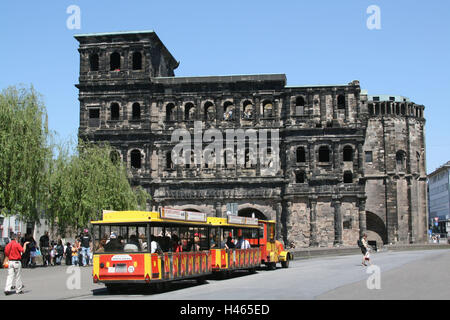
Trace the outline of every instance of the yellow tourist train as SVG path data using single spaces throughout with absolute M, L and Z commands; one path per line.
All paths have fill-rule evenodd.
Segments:
M 236 270 L 254 270 L 264 264 L 272 270 L 279 261 L 284 268 L 289 267 L 289 260 L 293 259 L 293 254 L 284 249 L 281 243 L 275 240 L 275 222 L 246 217 L 232 216 L 225 218 L 209 217 L 204 213 L 164 208 L 158 212 L 134 211 L 103 211 L 103 220 L 92 221 L 94 243 L 93 266 L 93 283 L 104 283 L 111 293 L 124 286 L 139 284 L 149 287 L 153 285 L 159 287 L 168 282 L 186 279 L 195 279 L 199 282 L 204 282 L 207 275 L 217 273 L 225 276 Z

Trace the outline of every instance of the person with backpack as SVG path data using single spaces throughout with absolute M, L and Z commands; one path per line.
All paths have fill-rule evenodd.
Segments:
M 55 258 L 56 261 L 55 262 L 56 265 L 61 265 L 61 263 L 64 253 L 64 248 L 61 238 L 60 240 L 59 238 L 58 243 L 56 246 L 55 253 L 56 253 Z
M 367 235 L 364 233 L 361 239 L 359 239 L 357 243 L 360 248 L 363 255 L 362 265 L 365 266 L 367 266 L 365 262 L 368 261 L 370 265 L 371 264 L 370 261 L 369 248 L 367 240 Z

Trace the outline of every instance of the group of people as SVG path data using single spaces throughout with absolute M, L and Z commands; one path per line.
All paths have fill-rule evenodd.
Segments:
M 66 265 L 80 265 L 85 266 L 92 264 L 91 237 L 87 229 L 85 229 L 76 239 L 74 243 L 66 242 L 64 245 L 62 239 L 54 240 L 50 240 L 48 230 L 39 238 L 39 243 L 37 243 L 31 235 L 27 234 L 22 237 L 19 233 L 10 236 L 16 238 L 18 244 L 22 245 L 23 251 L 20 259 L 22 268 L 33 268 L 38 266 L 40 256 L 42 256 L 42 266 L 50 266 L 61 265 L 64 258 Z
M 149 248 L 145 234 L 132 234 L 128 240 L 115 232 L 111 232 L 110 236 L 104 235 L 97 245 L 96 248 L 96 252 L 134 252 L 145 251 Z M 182 240 L 174 233 L 170 235 L 166 233 L 165 235 L 156 236 L 151 234 L 150 239 L 150 249 L 151 253 L 173 252 L 177 252 L 194 250 L 193 246 L 196 246 L 196 251 L 200 250 L 198 233 L 195 235 L 193 244 L 189 246 L 183 246 L 184 240 Z
M 31 235 L 28 234 L 23 237 L 19 234 L 12 233 L 10 236 L 11 240 L 6 246 L 4 250 L 5 257 L 3 266 L 8 268 L 8 274 L 4 292 L 6 296 L 14 293 L 22 294 L 23 284 L 21 278 L 21 269 L 36 266 L 36 257 L 42 254 L 43 266 L 56 265 L 61 265 L 62 258 L 66 257 L 66 265 L 74 265 L 87 266 L 92 264 L 92 254 L 90 249 L 92 241 L 87 228 L 76 238 L 74 245 L 72 245 L 68 242 L 64 245 L 61 239 L 57 241 L 51 241 L 47 230 L 39 239 L 39 247 Z
M 87 228 L 85 229 L 80 235 L 76 237 L 75 241 L 72 245 L 69 241 L 64 245 L 61 239 L 57 241 L 50 241 L 47 230 L 42 237 L 41 235 L 40 242 L 41 252 L 43 260 L 43 266 L 57 265 L 61 265 L 64 258 L 65 260 L 65 265 L 74 265 L 85 266 L 92 265 L 92 254 L 91 245 L 92 241 Z
M 216 248 L 223 249 L 250 249 L 251 247 L 250 243 L 246 238 L 245 240 L 243 235 L 240 235 L 235 239 L 234 240 L 230 232 L 226 239 L 221 243 L 220 247 L 217 245 L 213 235 L 211 235 L 210 248 L 212 249 Z

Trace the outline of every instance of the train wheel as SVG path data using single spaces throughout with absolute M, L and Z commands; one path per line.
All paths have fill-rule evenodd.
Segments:
M 285 260 L 287 261 L 282 261 L 281 264 L 282 268 L 289 268 L 289 259 Z
M 271 270 L 275 270 L 276 268 L 276 263 L 274 262 L 270 262 L 266 264 L 267 268 L 267 269 L 271 271 Z
M 155 291 L 158 293 L 164 292 L 166 290 L 167 286 L 165 282 L 158 282 L 154 284 Z
M 206 277 L 204 276 L 202 276 L 196 279 L 197 283 L 197 284 L 201 285 L 206 283 Z

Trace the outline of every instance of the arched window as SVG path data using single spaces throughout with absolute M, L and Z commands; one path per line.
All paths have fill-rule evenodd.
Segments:
M 419 152 L 416 152 L 416 157 L 417 169 L 417 173 L 419 173 L 420 175 L 421 170 L 420 166 L 420 162 L 421 156 Z
M 252 102 L 248 100 L 246 100 L 243 104 L 243 111 L 242 118 L 245 119 L 252 119 L 254 115 L 252 114 L 254 113 L 253 106 Z
M 343 179 L 344 183 L 353 183 L 353 176 L 352 172 L 348 171 L 344 172 L 344 174 Z
M 120 71 L 121 63 L 121 58 L 119 53 L 117 52 L 115 52 L 110 55 L 110 70 L 113 71 Z
M 175 121 L 176 119 L 176 109 L 174 104 L 172 103 L 170 103 L 166 105 L 166 121 Z
M 228 121 L 230 121 L 234 120 L 235 115 L 234 114 L 234 106 L 232 102 L 228 101 L 224 103 L 224 113 L 223 120 Z
M 330 151 L 328 147 L 326 146 L 321 146 L 319 149 L 319 162 L 329 162 L 330 160 Z
M 99 69 L 99 58 L 98 54 L 94 53 L 95 54 L 91 54 L 89 58 L 90 64 L 90 71 L 98 71 Z
M 350 146 L 345 146 L 343 150 L 343 161 L 345 162 L 349 162 L 353 161 L 353 148 Z
M 119 120 L 120 118 L 120 108 L 118 103 L 112 103 L 110 107 L 110 112 L 111 120 Z
M 235 162 L 235 154 L 233 150 L 234 149 L 224 149 L 222 154 L 223 154 L 222 160 L 223 162 L 224 168 L 231 168 L 234 166 Z
M 132 150 L 130 154 L 131 162 L 131 167 L 135 169 L 140 169 L 141 167 L 141 154 L 140 150 L 135 149 L 133 150 Z
M 246 148 L 245 151 L 245 168 L 252 168 L 256 166 L 255 160 L 256 162 L 256 160 L 253 153 L 252 154 L 249 148 Z
M 211 102 L 209 101 L 204 104 L 204 120 L 207 121 L 213 121 L 215 118 L 215 111 L 214 104 Z
M 296 183 L 305 183 L 305 172 L 303 171 L 297 171 L 299 172 L 295 172 L 295 179 Z
M 306 160 L 305 152 L 305 148 L 303 147 L 298 147 L 296 150 L 296 162 L 299 163 L 304 163 Z
M 190 151 L 190 157 L 186 160 L 188 160 L 186 164 L 185 162 L 185 168 L 189 169 L 190 168 L 194 168 L 195 164 L 195 154 L 193 150 Z
M 263 103 L 263 116 L 267 118 L 268 117 L 273 117 L 273 105 L 271 101 L 267 100 L 266 99 Z
M 174 169 L 174 164 L 173 164 L 171 151 L 167 151 L 169 152 L 166 152 L 166 169 Z
M 373 104 L 369 104 L 368 109 L 370 115 L 374 115 L 374 109 Z
M 304 114 L 305 98 L 304 100 L 303 96 L 299 96 L 301 97 L 297 97 L 296 102 L 296 115 L 299 116 L 303 116 Z
M 135 120 L 139 120 L 141 117 L 141 109 L 140 104 L 136 102 L 132 106 L 132 119 Z
M 138 52 L 134 52 L 132 58 L 132 66 L 133 70 L 141 70 L 142 68 L 142 56 L 141 52 L 137 51 Z
M 195 120 L 195 106 L 191 103 L 187 103 L 185 106 L 185 120 Z
M 401 150 L 396 153 L 396 160 L 397 170 L 403 170 L 405 167 L 405 161 L 406 155 L 404 151 Z
M 345 96 L 343 95 L 338 95 L 337 100 L 337 105 L 338 109 L 345 109 L 345 105 L 346 101 L 345 100 Z
M 401 107 L 401 115 L 405 115 L 406 113 L 406 109 L 405 104 L 402 104 Z

